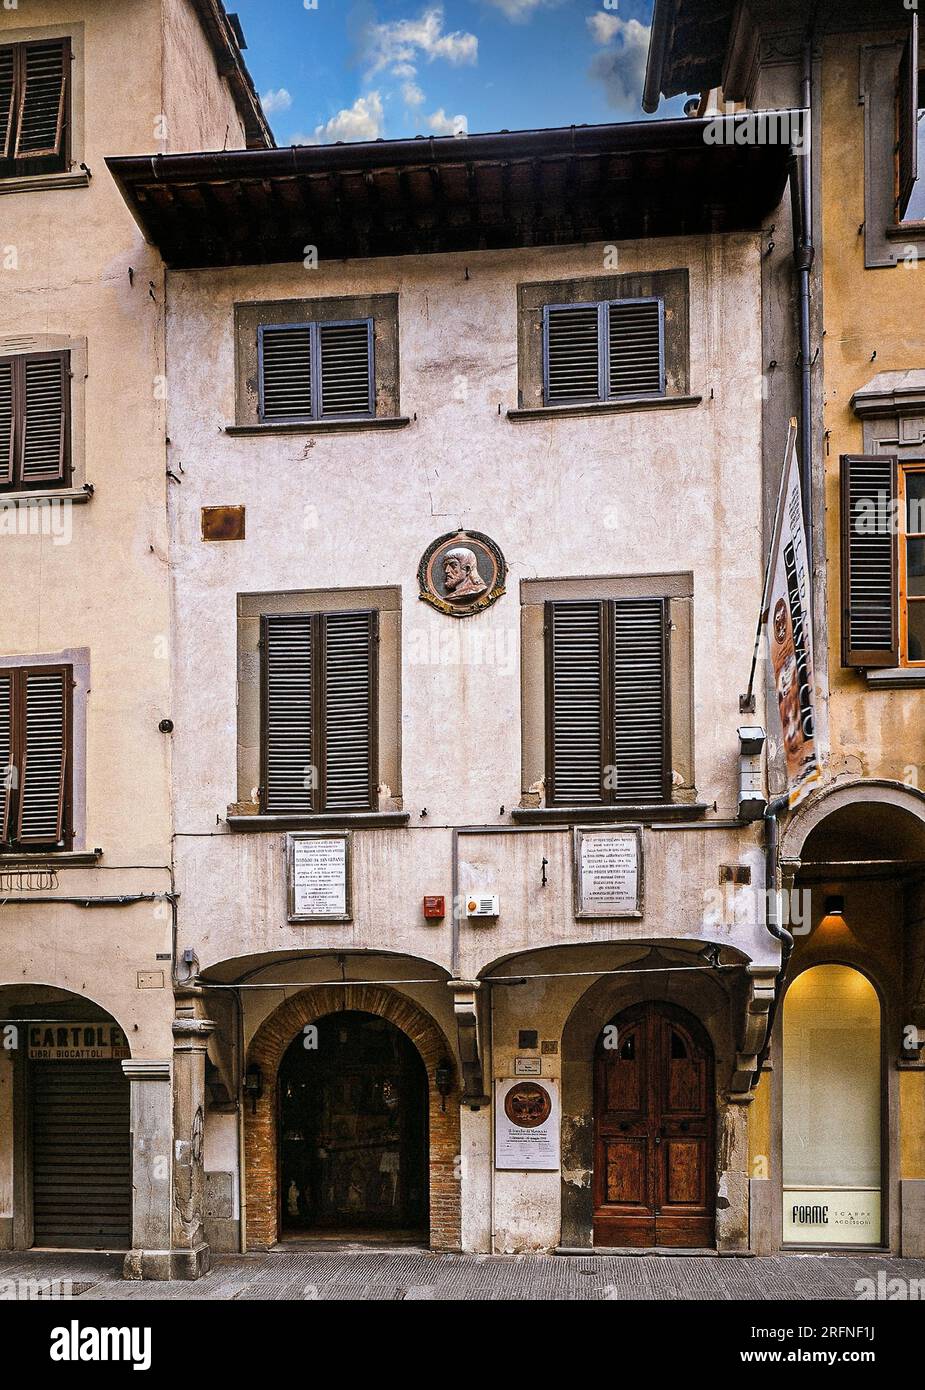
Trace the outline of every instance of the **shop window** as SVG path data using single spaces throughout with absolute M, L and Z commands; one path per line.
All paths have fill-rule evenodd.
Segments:
M 857 970 L 842 964 L 826 964 L 807 969 L 790 985 L 783 1005 L 783 1241 L 801 1245 L 880 1245 L 881 1239 L 881 1027 L 879 999 L 871 982 Z

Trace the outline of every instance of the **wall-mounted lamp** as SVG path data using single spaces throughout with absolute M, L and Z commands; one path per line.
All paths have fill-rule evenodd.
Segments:
M 445 1111 L 446 1099 L 452 1088 L 452 1067 L 448 1059 L 443 1059 L 437 1065 L 435 1072 L 435 1082 L 437 1090 L 441 1097 L 441 1109 Z
M 768 804 L 763 790 L 762 753 L 765 742 L 765 731 L 757 726 L 745 726 L 738 729 L 740 747 L 739 760 L 739 782 L 738 815 L 741 820 L 750 821 L 760 820 L 764 815 Z
M 252 1112 L 256 1113 L 257 1100 L 263 1095 L 263 1074 L 261 1068 L 256 1063 L 247 1067 L 244 1079 L 244 1092 L 252 1098 Z
M 843 895 L 828 895 L 824 901 L 824 916 L 844 917 L 844 899 Z

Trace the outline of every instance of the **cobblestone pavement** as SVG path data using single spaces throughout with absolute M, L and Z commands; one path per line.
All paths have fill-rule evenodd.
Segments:
M 33 1252 L 0 1255 L 0 1278 L 8 1296 L 30 1297 L 28 1280 L 68 1281 L 77 1300 L 283 1300 L 290 1299 L 403 1301 L 454 1299 L 477 1300 L 765 1300 L 856 1299 L 859 1279 L 904 1280 L 921 1280 L 920 1296 L 925 1295 L 925 1261 L 871 1256 L 787 1255 L 761 1258 L 585 1256 L 482 1256 L 432 1253 L 415 1249 L 371 1249 L 283 1250 L 262 1254 L 215 1257 L 212 1271 L 198 1282 L 126 1282 L 120 1278 L 121 1257 L 102 1254 Z

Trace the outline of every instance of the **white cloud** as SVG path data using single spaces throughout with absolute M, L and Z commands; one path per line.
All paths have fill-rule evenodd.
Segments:
M 419 86 L 411 81 L 406 81 L 402 87 L 402 98 L 407 107 L 419 107 L 425 102 L 425 94 Z
M 447 116 L 443 107 L 441 107 L 426 118 L 429 129 L 436 135 L 453 135 L 468 134 L 468 119 L 466 115 Z
M 266 114 L 270 114 L 281 111 L 288 110 L 292 104 L 292 97 L 288 90 L 282 87 L 276 90 L 269 90 L 260 97 L 261 103 Z
M 291 144 L 320 144 L 341 141 L 369 141 L 381 137 L 384 113 L 382 101 L 378 91 L 373 91 L 364 96 L 358 97 L 352 107 L 342 109 L 325 123 L 317 125 L 313 135 L 297 132 L 291 136 Z
M 474 34 L 458 31 L 444 33 L 444 11 L 441 3 L 425 8 L 417 19 L 408 18 L 390 22 L 368 24 L 362 34 L 363 57 L 371 75 L 386 70 L 399 77 L 410 78 L 415 75 L 417 62 L 424 57 L 429 63 L 439 58 L 455 65 L 477 62 L 478 40 Z
M 487 2 L 502 12 L 504 16 L 513 22 L 521 22 L 529 19 L 538 8 L 560 3 L 560 0 L 487 0 Z
M 596 42 L 606 46 L 620 29 L 622 22 L 619 17 L 610 12 L 600 11 L 588 17 L 586 22 Z
M 608 44 L 613 40 L 619 40 L 618 46 L 606 47 L 593 58 L 590 69 L 591 75 L 603 83 L 609 105 L 620 111 L 639 111 L 646 67 L 650 29 L 635 19 L 626 21 L 613 16 L 613 22 L 596 28 L 590 19 L 589 24 L 598 43 Z M 604 37 L 605 28 L 610 32 Z

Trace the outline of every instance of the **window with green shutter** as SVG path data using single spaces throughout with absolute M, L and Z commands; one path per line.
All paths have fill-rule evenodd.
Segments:
M 40 666 L 0 669 L 0 845 L 4 850 L 63 849 L 71 845 L 71 715 L 73 674 L 70 666 Z
M 546 790 L 548 805 L 636 805 L 670 801 L 668 601 L 659 597 L 599 600 L 548 601 L 545 608 L 546 666 Z
M 68 168 L 69 102 L 71 51 L 68 39 L 54 39 L 38 42 L 0 45 L 0 178 L 61 171 Z
M 68 483 L 70 476 L 70 360 L 67 351 L 16 355 L 0 358 L 0 491 L 38 490 Z
M 260 805 L 265 814 L 302 815 L 325 812 L 374 810 L 377 804 L 377 747 L 376 728 L 378 613 L 374 610 L 264 615 L 261 622 L 262 679 L 262 761 Z

